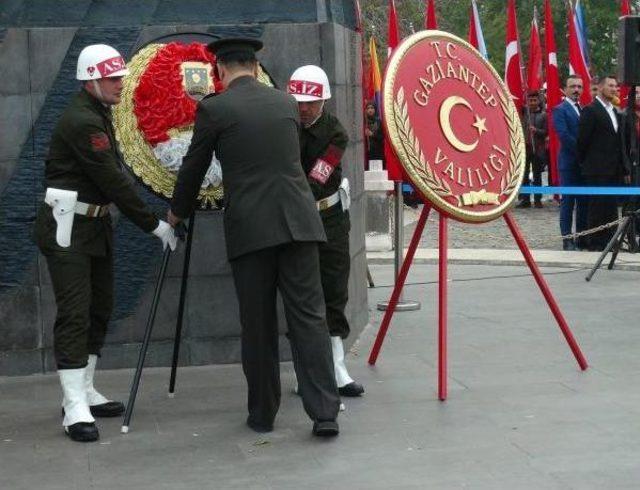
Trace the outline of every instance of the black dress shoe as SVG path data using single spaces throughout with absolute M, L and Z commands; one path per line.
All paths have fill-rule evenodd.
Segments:
M 515 207 L 520 209 L 523 208 L 531 208 L 531 202 L 529 201 L 520 201 Z
M 66 427 L 65 428 L 65 432 L 68 437 L 75 441 L 80 442 L 93 442 L 99 440 L 99 433 L 97 428 L 94 423 L 83 422 L 79 422 Z
M 334 420 L 329 420 L 321 421 L 319 420 L 314 422 L 312 431 L 314 436 L 321 437 L 333 437 L 339 435 L 339 428 L 338 423 Z
M 95 417 L 116 417 L 121 415 L 125 412 L 125 407 L 123 403 L 118 401 L 109 401 L 103 404 L 90 406 L 90 410 L 91 414 Z
M 122 402 L 114 401 L 110 401 L 103 404 L 91 406 L 89 407 L 91 412 L 92 416 L 105 418 L 112 417 L 116 417 L 123 414 L 125 410 L 125 406 Z M 63 407 L 61 411 L 63 417 L 65 415 L 65 411 Z
M 249 417 L 248 417 L 246 422 L 249 427 L 256 432 L 261 433 L 265 433 L 272 432 L 273 430 L 273 424 L 261 423 L 259 423 L 253 420 Z
M 338 389 L 340 396 L 347 397 L 358 397 L 363 394 L 365 390 L 361 384 L 354 382 L 350 383 Z

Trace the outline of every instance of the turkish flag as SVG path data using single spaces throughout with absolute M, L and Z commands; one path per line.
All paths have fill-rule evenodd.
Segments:
M 428 0 L 427 5 L 425 20 L 425 28 L 429 30 L 434 30 L 438 29 L 435 8 L 435 0 Z
M 472 0 L 469 13 L 468 42 L 481 53 L 484 58 L 488 60 L 488 55 L 480 21 L 478 9 L 475 0 Z
M 384 155 L 389 179 L 395 181 L 403 181 L 403 176 L 402 167 L 395 153 L 389 140 L 387 132 L 385 127 Z M 390 57 L 392 52 L 399 44 L 399 33 L 397 17 L 394 0 L 389 0 L 388 31 L 388 57 Z
M 399 32 L 397 16 L 394 0 L 389 0 L 388 23 L 388 56 L 389 58 L 392 52 L 396 47 L 399 43 Z
M 554 33 L 553 19 L 550 0 L 545 0 L 544 9 L 545 44 L 547 52 L 545 60 L 545 65 L 547 80 L 547 116 L 549 140 L 549 177 L 552 185 L 559 184 L 557 165 L 558 154 L 560 147 L 558 136 L 553 125 L 552 111 L 557 105 L 561 103 L 563 94 L 561 92 L 557 59 L 557 52 Z
M 578 33 L 574 11 L 570 8 L 568 13 L 569 35 L 569 57 L 570 73 L 575 74 L 581 77 L 583 82 L 584 90 L 580 100 L 581 105 L 585 106 L 591 103 L 592 99 L 590 91 L 590 83 L 591 79 L 585 57 L 581 49 L 578 37 Z
M 527 85 L 529 90 L 540 90 L 542 86 L 542 52 L 536 15 L 534 10 L 534 17 L 532 21 L 530 34 L 529 51 L 527 74 L 528 74 Z
M 631 9 L 630 5 L 629 0 L 622 0 L 621 2 L 621 6 L 620 10 L 621 16 L 627 16 L 631 15 Z
M 475 19 L 473 7 L 472 5 L 469 10 L 469 14 L 468 37 L 468 41 L 475 49 L 479 49 L 479 44 L 475 24 Z
M 515 105 L 520 113 L 523 106 L 523 97 L 524 93 L 521 67 L 520 60 L 520 54 L 515 5 L 515 0 L 508 0 L 507 13 L 506 47 L 505 62 L 505 80 Z
M 620 104 L 622 108 L 627 107 L 627 99 L 630 91 L 630 87 L 626 85 L 621 85 L 620 90 Z M 622 0 L 620 6 L 620 12 L 621 16 L 627 16 L 632 15 L 629 0 Z

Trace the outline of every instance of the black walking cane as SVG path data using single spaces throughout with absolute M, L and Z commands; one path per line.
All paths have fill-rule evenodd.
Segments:
M 154 323 L 160 296 L 165 278 L 168 264 L 171 253 L 171 249 L 167 246 L 163 256 L 161 268 L 157 279 L 153 298 L 147 322 L 142 345 L 126 409 L 122 427 L 121 428 L 121 433 L 125 434 L 129 432 L 129 426 L 136 398 L 140 380 L 146 356 Z M 185 232 L 185 225 L 181 223 L 175 227 L 175 235 L 183 241 Z
M 189 226 L 187 235 L 180 293 L 178 314 L 174 339 L 174 346 L 168 396 L 173 399 L 175 392 L 175 388 L 180 348 L 187 289 L 191 252 L 194 232 L 195 218 L 195 210 L 189 220 Z

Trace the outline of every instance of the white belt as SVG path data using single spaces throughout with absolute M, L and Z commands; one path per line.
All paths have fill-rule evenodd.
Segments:
M 321 211 L 327 210 L 329 208 L 340 202 L 340 196 L 338 191 L 328 197 L 317 201 L 316 204 L 318 210 Z
M 74 213 L 77 214 L 93 218 L 106 216 L 109 212 L 108 206 L 100 206 L 93 204 L 89 204 L 77 201 L 75 206 Z

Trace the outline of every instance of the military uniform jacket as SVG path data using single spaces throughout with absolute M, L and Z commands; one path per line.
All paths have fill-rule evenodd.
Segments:
M 147 233 L 157 228 L 158 220 L 140 198 L 127 175 L 123 171 L 120 154 L 117 148 L 110 110 L 83 89 L 72 101 L 59 120 L 53 132 L 45 170 L 45 186 L 78 192 L 78 201 L 102 206 L 113 202 L 125 216 Z M 75 214 L 70 247 L 61 249 L 55 241 L 56 225 L 50 206 L 43 204 L 38 213 L 35 229 L 36 242 L 44 252 L 57 250 L 77 252 L 100 256 L 104 255 L 111 249 L 112 233 L 110 217 L 92 218 Z
M 292 96 L 266 86 L 249 76 L 236 78 L 222 94 L 203 99 L 198 106 L 192 141 L 179 172 L 172 202 L 172 212 L 180 218 L 187 218 L 195 207 L 196 198 L 214 151 L 221 164 L 225 198 L 224 224 L 228 258 L 233 259 L 247 253 L 293 241 L 322 241 L 326 239 L 311 192 L 301 165 L 298 136 L 299 119 L 297 105 Z
M 302 129 L 300 133 L 301 161 L 307 177 L 319 159 L 327 163 L 333 167 L 333 171 L 325 183 L 323 184 L 308 176 L 309 183 L 315 199 L 319 200 L 327 197 L 337 192 L 342 180 L 342 157 L 348 143 L 348 135 L 338 119 L 324 110 L 318 120 L 310 127 Z M 337 212 L 333 209 L 321 212 L 323 217 L 327 213 Z M 335 206 L 336 211 L 341 211 L 340 206 Z

